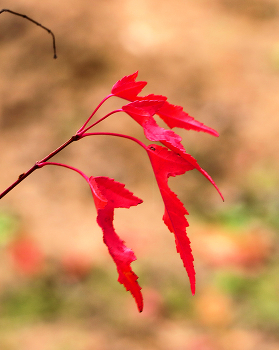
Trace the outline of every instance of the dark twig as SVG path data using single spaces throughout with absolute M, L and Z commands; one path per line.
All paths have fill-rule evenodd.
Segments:
M 53 41 L 54 59 L 56 59 L 57 58 L 56 51 L 55 37 L 52 31 L 36 21 L 27 16 L 13 11 L 8 9 L 2 9 L 0 12 L 0 14 L 4 12 L 8 12 L 10 13 L 24 18 L 39 26 L 44 29 L 50 34 L 51 34 Z

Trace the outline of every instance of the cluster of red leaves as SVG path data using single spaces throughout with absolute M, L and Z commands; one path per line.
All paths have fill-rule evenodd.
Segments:
M 153 115 L 157 114 L 170 128 L 178 127 L 188 130 L 202 131 L 218 137 L 216 131 L 195 120 L 183 111 L 182 107 L 170 104 L 165 96 L 157 95 L 138 96 L 147 83 L 143 81 L 136 81 L 138 72 L 120 79 L 113 87 L 110 96 L 116 96 L 131 102 L 121 108 L 141 126 L 147 139 L 154 142 L 160 142 L 163 146 L 152 144 L 147 146 L 140 144 L 145 148 L 150 160 L 165 207 L 163 220 L 170 231 L 174 233 L 177 250 L 180 255 L 190 280 L 191 290 L 195 294 L 195 272 L 192 252 L 189 239 L 186 232 L 186 228 L 189 224 L 185 217 L 188 213 L 181 202 L 168 186 L 168 178 L 183 174 L 190 170 L 197 169 L 214 185 L 222 197 L 221 193 L 212 179 L 198 164 L 192 156 L 186 152 L 181 142 L 181 137 L 169 129 L 162 128 L 156 122 Z M 143 300 L 140 287 L 137 282 L 138 277 L 132 270 L 130 265 L 136 258 L 132 250 L 126 247 L 124 243 L 116 233 L 113 226 L 114 208 L 128 208 L 139 204 L 143 201 L 136 197 L 121 184 L 111 179 L 104 177 L 90 177 L 88 180 L 94 199 L 98 214 L 97 221 L 103 232 L 104 241 L 117 267 L 119 276 L 118 280 L 135 298 L 139 311 L 143 310 Z
M 171 129 L 175 127 L 205 132 L 215 136 L 219 136 L 216 131 L 195 120 L 183 111 L 182 107 L 170 104 L 165 96 L 157 95 L 138 96 L 147 83 L 143 81 L 136 81 L 138 72 L 120 79 L 112 88 L 111 93 L 104 98 L 84 124 L 71 139 L 30 168 L 27 172 L 22 174 L 19 178 L 0 195 L 0 199 L 36 169 L 48 165 L 61 166 L 76 171 L 86 180 L 91 189 L 97 210 L 97 221 L 103 232 L 103 239 L 116 265 L 119 276 L 118 280 L 135 298 L 139 311 L 143 310 L 143 299 L 138 281 L 138 277 L 131 268 L 131 264 L 136 258 L 134 252 L 126 246 L 116 233 L 113 225 L 114 213 L 114 208 L 128 208 L 139 204 L 143 201 L 136 197 L 121 184 L 112 179 L 105 177 L 89 177 L 77 168 L 61 163 L 49 162 L 49 159 L 59 152 L 72 142 L 87 136 L 108 135 L 126 138 L 138 143 L 147 153 L 162 197 L 165 209 L 163 216 L 163 221 L 175 237 L 176 246 L 188 275 L 192 293 L 195 294 L 195 272 L 192 251 L 186 229 L 189 225 L 185 217 L 188 213 L 183 204 L 171 190 L 168 185 L 168 178 L 183 174 L 188 171 L 196 169 L 204 175 L 215 187 L 223 199 L 222 195 L 211 177 L 202 169 L 194 158 L 186 152 L 181 142 L 182 138 Z M 118 112 L 124 112 L 142 126 L 146 138 L 156 144 L 146 145 L 132 136 L 108 132 L 98 133 L 87 132 L 97 124 L 111 115 Z M 26 271 L 32 271 L 31 267 L 40 262 L 40 255 L 32 245 L 22 242 L 13 248 L 15 258 L 19 265 L 24 266 Z M 95 113 L 106 100 L 114 96 L 121 98 L 130 102 L 119 109 L 111 112 L 92 124 L 90 122 Z M 158 125 L 154 117 L 155 115 L 159 116 L 167 125 L 170 129 L 163 128 Z M 27 250 L 29 258 L 25 258 Z
M 218 137 L 216 131 L 199 122 L 184 112 L 182 107 L 170 104 L 165 96 L 157 95 L 138 96 L 147 83 L 143 81 L 136 81 L 138 72 L 120 79 L 112 88 L 111 93 L 99 105 L 85 123 L 70 140 L 38 162 L 25 173 L 21 174 L 15 182 L 0 194 L 0 199 L 34 171 L 46 165 L 62 166 L 78 172 L 89 184 L 93 195 L 98 214 L 97 221 L 103 231 L 104 241 L 117 267 L 119 275 L 119 281 L 135 298 L 139 311 L 143 310 L 143 300 L 140 287 L 137 282 L 138 277 L 132 270 L 130 265 L 136 258 L 132 250 L 126 247 L 124 243 L 115 232 L 113 225 L 114 208 L 128 208 L 139 204 L 143 201 L 136 197 L 121 184 L 111 179 L 104 177 L 88 177 L 78 169 L 59 163 L 49 162 L 47 161 L 72 142 L 87 136 L 102 134 L 129 138 L 142 146 L 147 152 L 166 208 L 162 219 L 170 231 L 174 233 L 177 250 L 180 255 L 189 277 L 192 293 L 195 294 L 195 272 L 193 262 L 193 257 L 188 236 L 186 230 L 188 223 L 185 217 L 188 213 L 181 202 L 168 186 L 168 178 L 183 174 L 187 171 L 196 169 L 200 172 L 214 185 L 221 196 L 223 198 L 212 178 L 202 169 L 191 155 L 187 154 L 181 142 L 181 137 L 175 133 L 171 129 L 176 127 L 188 130 L 202 131 Z M 143 127 L 144 133 L 147 139 L 153 142 L 160 142 L 163 146 L 152 144 L 147 146 L 135 138 L 125 135 L 109 133 L 86 133 L 95 125 L 110 115 L 120 111 L 125 112 Z M 28 273 L 32 274 L 41 263 L 42 257 L 36 246 L 29 242 L 22 240 L 11 248 L 16 263 Z M 105 100 L 114 96 L 130 101 L 121 110 L 113 111 L 91 125 L 87 125 L 95 113 Z M 37 22 L 26 16 L 4 8 L 0 13 L 5 11 L 23 17 L 47 30 L 53 37 L 54 58 L 56 58 L 55 38 L 52 32 Z M 153 118 L 156 113 L 167 125 L 170 129 L 161 128 Z

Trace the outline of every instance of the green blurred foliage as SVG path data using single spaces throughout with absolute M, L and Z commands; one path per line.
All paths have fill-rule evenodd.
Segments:
M 8 213 L 2 212 L 0 212 L 0 247 L 4 247 L 11 241 L 15 234 L 17 230 L 18 226 L 18 219 L 13 215 Z

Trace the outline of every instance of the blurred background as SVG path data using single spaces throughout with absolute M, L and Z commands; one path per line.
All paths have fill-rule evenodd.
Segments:
M 79 168 L 89 176 L 110 176 L 124 184 L 145 202 L 134 209 L 115 211 L 115 229 L 139 259 L 131 265 L 139 277 L 145 302 L 144 313 L 138 314 L 133 298 L 117 281 L 116 269 L 102 241 L 102 233 L 96 222 L 96 213 L 90 191 L 85 180 L 64 168 L 48 167 L 34 173 L 0 201 L 0 346 L 1 350 L 235 350 L 279 350 L 279 247 L 278 243 L 279 177 L 279 118 L 279 0 L 136 0 L 68 1 L 2 0 L 0 6 L 27 15 L 55 32 L 58 59 L 54 61 L 51 37 L 47 32 L 28 21 L 8 13 L 0 15 L 0 191 L 4 190 L 23 172 L 71 137 L 120 78 L 139 70 L 139 79 L 149 82 L 143 93 L 165 94 L 171 103 L 182 106 L 192 117 L 219 131 L 220 138 L 192 131 L 174 130 L 182 136 L 185 148 L 213 178 L 226 198 L 224 204 L 212 185 L 195 170 L 170 181 L 170 185 L 190 212 L 188 233 L 191 240 L 197 274 L 197 294 L 192 297 L 187 276 L 175 247 L 174 239 L 162 222 L 163 206 L 147 157 L 141 148 L 129 141 L 106 137 L 87 138 L 69 147 L 53 159 Z M 141 128 L 123 114 L 116 114 L 98 126 L 97 130 L 126 133 L 144 140 Z M 123 104 L 121 99 L 109 99 L 98 113 L 99 117 Z

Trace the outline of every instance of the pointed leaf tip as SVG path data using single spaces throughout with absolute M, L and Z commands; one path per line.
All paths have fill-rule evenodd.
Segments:
M 159 117 L 164 120 L 165 123 L 171 128 L 177 127 L 189 130 L 201 131 L 212 135 L 217 137 L 219 136 L 218 132 L 211 128 L 196 120 L 185 112 L 181 106 L 173 105 L 166 101 L 166 102 L 158 112 Z
M 143 202 L 142 200 L 134 195 L 133 193 L 126 189 L 124 184 L 118 182 L 113 179 L 106 177 L 90 177 L 90 182 L 94 187 L 95 193 L 98 194 L 98 198 L 102 198 L 102 201 L 106 200 L 108 204 L 114 208 L 130 208 L 131 206 L 135 206 Z

